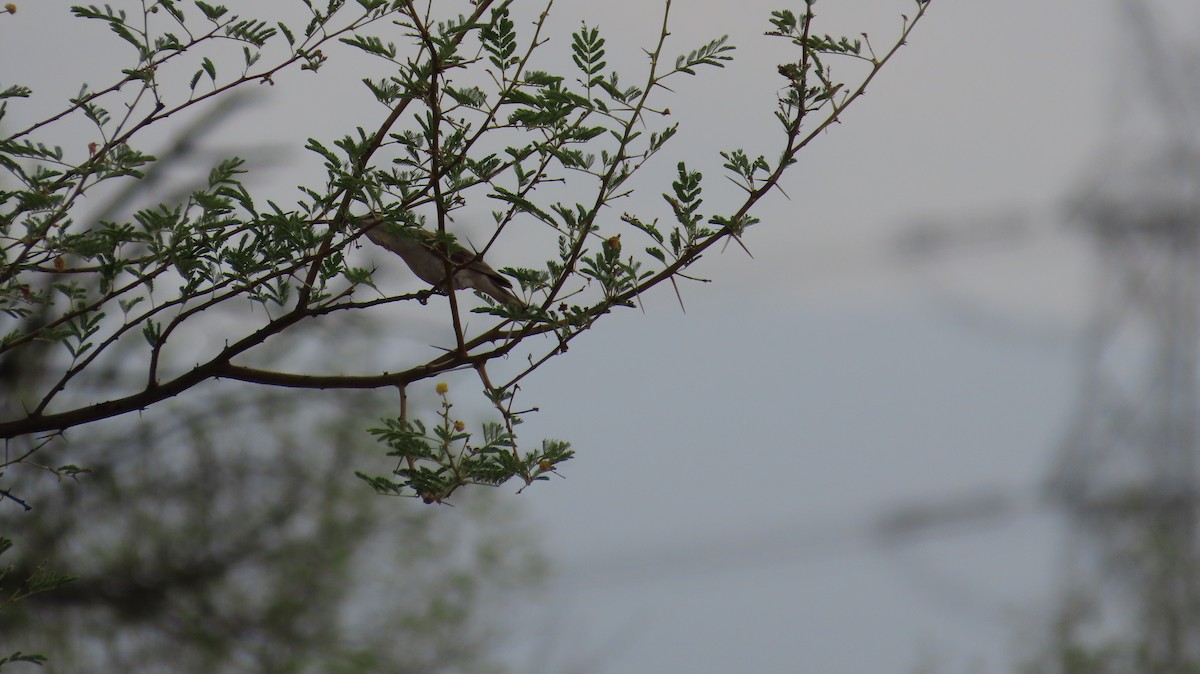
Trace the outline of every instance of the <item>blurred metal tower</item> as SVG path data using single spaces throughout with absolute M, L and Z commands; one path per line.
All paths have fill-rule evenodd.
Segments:
M 1094 247 L 1096 260 L 1095 307 L 1087 338 L 1080 400 L 1072 427 L 1063 442 L 1049 486 L 1051 499 L 1066 511 L 1074 540 L 1068 552 L 1068 598 L 1063 620 L 1075 622 L 1065 640 L 1095 649 L 1103 643 L 1120 649 L 1118 671 L 1169 673 L 1200 671 L 1200 449 L 1200 50 L 1167 37 L 1171 27 L 1160 20 L 1164 9 L 1150 0 L 1119 0 L 1120 38 L 1113 45 L 1133 45 L 1119 67 L 1121 114 L 1108 156 L 1077 205 L 1076 216 Z

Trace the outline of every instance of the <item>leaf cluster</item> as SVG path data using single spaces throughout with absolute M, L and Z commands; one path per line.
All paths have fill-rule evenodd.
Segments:
M 527 486 L 536 481 L 547 480 L 559 464 L 573 456 L 568 443 L 547 439 L 539 450 L 520 453 L 515 436 L 502 423 L 484 422 L 478 434 L 467 432 L 465 423 L 451 416 L 452 403 L 443 391 L 437 425 L 427 430 L 421 420 L 385 419 L 383 426 L 370 429 L 370 433 L 390 448 L 386 455 L 398 458 L 398 467 L 392 472 L 396 480 L 357 473 L 379 493 L 394 495 L 415 495 L 427 502 L 444 502 L 460 487 L 472 484 L 497 486 L 517 477 Z M 510 419 L 515 426 L 521 420 L 513 415 Z
M 53 572 L 45 563 L 35 567 L 31 573 L 14 586 L 7 585 L 13 570 L 11 566 L 0 566 L 0 611 L 11 608 L 16 603 L 41 593 L 58 589 L 77 579 L 77 577 Z M 15 651 L 6 655 L 0 655 L 0 668 L 7 664 L 24 663 L 39 665 L 45 664 L 47 660 L 46 656 L 36 653 L 25 653 Z M 13 548 L 12 539 L 0 535 L 0 558 Z

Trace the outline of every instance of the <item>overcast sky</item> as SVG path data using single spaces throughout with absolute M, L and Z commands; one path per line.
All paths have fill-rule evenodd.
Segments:
M 1090 263 L 1085 244 L 1064 225 L 1065 201 L 1112 151 L 1105 143 L 1119 121 L 1112 104 L 1124 53 L 1114 0 L 935 0 L 928 18 L 858 106 L 804 155 L 782 194 L 768 200 L 746 239 L 754 258 L 733 247 L 696 268 L 716 283 L 684 287 L 686 314 L 666 288 L 645 297 L 645 312 L 629 311 L 601 324 L 524 386 L 523 399 L 542 408 L 521 429 L 528 442 L 546 436 L 570 439 L 578 454 L 558 478 L 518 496 L 562 571 L 551 597 L 521 618 L 513 662 L 544 671 L 649 672 L 901 672 L 932 664 L 953 671 L 1008 671 L 1011 646 L 1054 608 L 1054 583 L 1063 532 L 1053 518 L 1031 507 L 1070 417 L 1079 362 L 1078 331 L 1088 312 Z M 698 125 L 678 146 L 697 162 L 735 144 L 768 147 L 769 99 L 779 82 L 761 36 L 774 3 L 676 0 L 675 53 L 727 32 L 739 48 L 734 65 L 681 84 L 668 103 L 681 123 Z M 282 81 L 229 145 L 295 143 L 296 134 L 342 133 L 342 112 L 362 91 L 356 79 L 334 69 L 317 77 L 330 96 L 316 105 L 305 90 Z M 659 9 L 643 0 L 612 0 L 604 3 L 565 2 L 556 25 L 571 30 L 582 17 L 606 31 L 612 61 L 637 67 L 657 28 Z M 884 517 L 914 505 L 952 503 L 995 494 L 1004 517 L 884 545 L 877 528 Z M 825 0 L 817 5 L 831 33 L 867 30 L 878 48 L 895 35 L 909 4 L 890 0 Z M 37 53 L 38 30 L 13 35 L 7 19 L 0 61 Z M 918 228 L 939 234 L 938 246 L 907 257 L 899 242 Z M 48 68 L 66 60 L 84 81 L 96 61 L 65 50 L 43 54 Z M 21 20 L 36 22 L 60 3 L 21 3 Z M 300 180 L 290 174 L 275 179 L 282 194 Z M 1159 3 L 1176 13 L 1191 0 Z M 567 49 L 561 31 L 550 48 Z M 68 96 L 78 81 L 60 84 Z
M 1030 651 L 1056 607 L 1056 585 L 1066 532 L 1053 514 L 1036 508 L 1037 492 L 1071 419 L 1080 360 L 1079 331 L 1091 308 L 1091 259 L 1084 241 L 1063 222 L 1068 200 L 1113 152 L 1108 140 L 1121 118 L 1112 108 L 1121 53 L 1114 2 L 941 2 L 860 106 L 808 153 L 786 188 L 791 198 L 772 201 L 748 241 L 755 260 L 732 248 L 703 267 L 719 282 L 690 292 L 685 316 L 665 292 L 647 301 L 648 314 L 614 321 L 544 373 L 525 393 L 548 402 L 530 427 L 574 440 L 581 456 L 540 494 L 524 495 L 564 568 L 555 603 L 542 615 L 552 643 L 549 671 L 821 672 L 1008 671 Z M 910 507 L 940 504 L 942 513 L 974 495 L 995 506 L 994 515 L 882 545 L 876 525 Z M 735 30 L 755 13 L 733 3 L 686 3 L 706 8 L 695 23 Z M 898 244 L 915 226 L 942 235 L 927 255 L 905 256 Z M 892 2 L 839 3 L 870 15 L 872 37 L 883 36 Z M 548 640 L 537 639 L 524 655 L 537 661 Z M 732 117 L 738 105 L 717 106 Z

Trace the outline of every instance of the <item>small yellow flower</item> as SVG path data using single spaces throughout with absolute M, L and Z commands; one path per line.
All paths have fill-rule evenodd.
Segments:
M 454 428 L 456 432 L 462 432 L 465 428 L 465 423 L 460 420 L 456 420 L 454 424 Z
M 437 382 L 435 389 L 438 395 L 445 395 L 448 391 L 448 385 L 444 382 Z
M 619 253 L 621 250 L 621 246 L 620 233 L 614 236 L 609 238 L 604 242 L 609 249 Z
M 553 464 L 549 460 L 543 459 L 539 463 L 539 470 L 542 472 L 547 472 L 553 470 Z
M 8 3 L 4 5 L 4 9 L 11 14 L 15 14 L 17 10 L 17 7 L 15 3 Z

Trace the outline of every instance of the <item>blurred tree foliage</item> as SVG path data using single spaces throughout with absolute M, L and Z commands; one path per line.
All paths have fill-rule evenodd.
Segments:
M 0 526 L 16 540 L 15 561 L 0 588 L 5 598 L 28 578 L 69 570 L 76 580 L 0 610 L 0 647 L 50 654 L 46 671 L 229 672 L 456 672 L 501 671 L 492 656 L 503 634 L 495 600 L 535 588 L 544 566 L 536 544 L 513 509 L 485 491 L 466 495 L 456 508 L 401 507 L 366 490 L 344 468 L 365 451 L 353 405 L 373 405 L 359 394 L 329 402 L 264 390 L 253 395 L 209 396 L 130 424 L 98 429 L 81 455 L 90 468 L 75 481 L 48 477 L 27 489 L 36 510 L 0 512 Z

